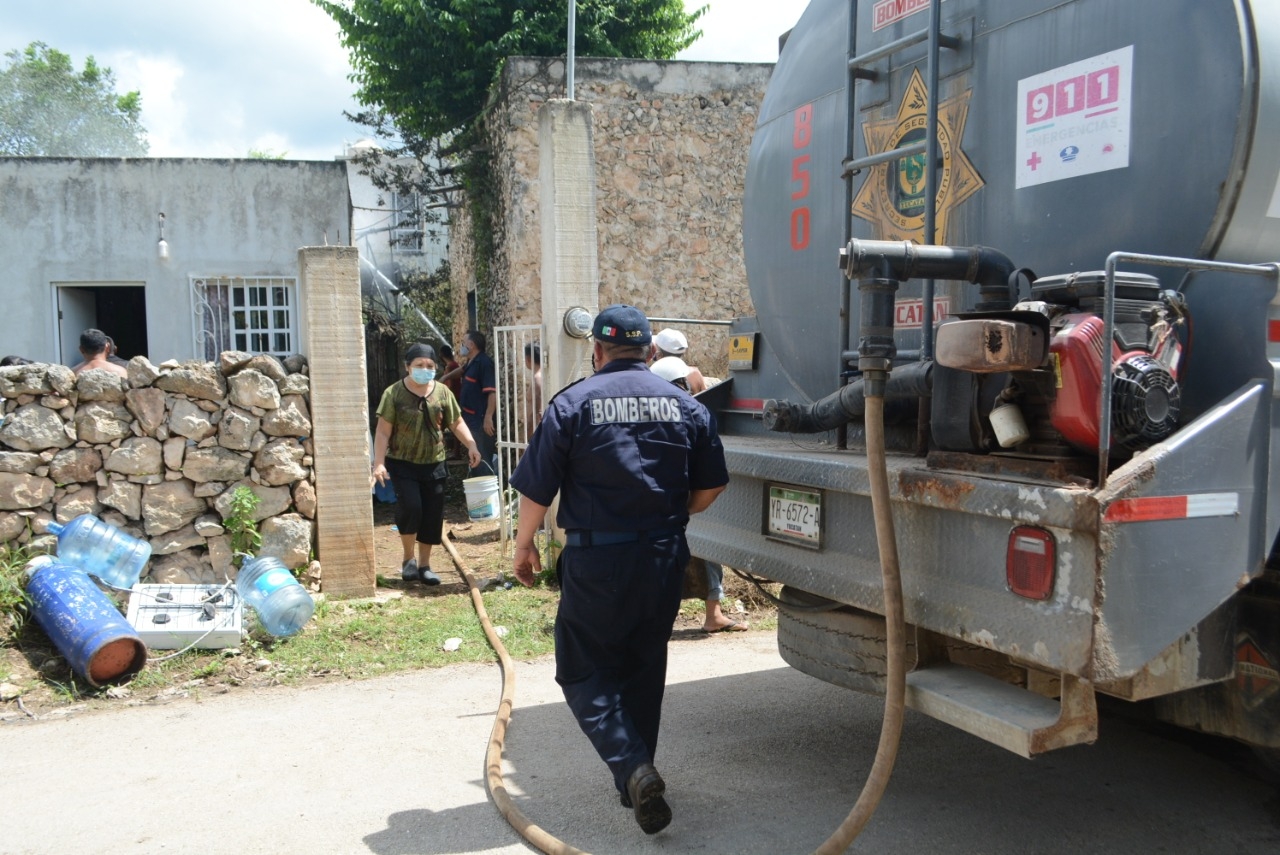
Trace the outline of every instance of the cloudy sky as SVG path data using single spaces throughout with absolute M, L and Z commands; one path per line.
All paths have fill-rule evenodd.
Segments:
M 332 20 L 306 0 L 0 0 L 0 54 L 39 40 L 70 55 L 78 68 L 89 54 L 115 72 L 120 91 L 139 89 L 152 157 L 243 157 L 253 148 L 301 159 L 331 159 L 364 134 L 343 117 L 343 110 L 356 111 L 347 58 Z M 697 60 L 770 62 L 776 59 L 777 36 L 795 24 L 809 0 L 686 0 L 686 6 L 710 5 L 700 24 L 705 36 L 680 58 Z

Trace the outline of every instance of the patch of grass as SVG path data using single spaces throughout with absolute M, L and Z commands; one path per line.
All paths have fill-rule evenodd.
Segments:
M 318 616 L 297 636 L 278 640 L 251 629 L 250 646 L 271 661 L 280 680 L 289 680 L 316 674 L 336 674 L 356 678 L 464 662 L 492 662 L 496 659 L 467 596 L 436 596 L 326 603 L 323 617 Z M 492 623 L 509 629 L 503 642 L 512 658 L 528 659 L 552 652 L 554 641 L 552 631 L 557 599 L 556 593 L 545 589 L 509 589 L 481 594 Z M 463 639 L 458 651 L 444 652 L 445 640 L 455 637 Z
M 66 702 L 71 703 L 82 699 L 85 691 L 85 686 L 74 679 L 68 679 L 64 681 L 49 679 L 48 682 L 57 694 L 63 698 Z
M 259 627 L 251 609 L 245 612 L 247 634 L 238 651 L 194 649 L 168 659 L 169 651 L 155 651 L 147 666 L 127 683 L 133 697 L 158 696 L 201 679 L 204 683 L 254 686 L 297 683 L 312 678 L 358 679 L 459 663 L 484 663 L 497 661 L 466 594 L 443 594 L 438 596 L 318 602 L 316 615 L 298 635 L 275 639 Z M 503 641 L 513 659 L 532 659 L 553 651 L 554 642 L 552 630 L 558 596 L 554 590 L 516 588 L 481 594 L 492 622 L 509 630 Z M 94 688 L 62 667 L 51 673 L 30 672 L 30 679 L 18 680 L 28 704 L 38 709 L 105 697 L 106 689 Z M 33 624 L 22 633 L 21 652 L 33 666 L 57 653 Z M 446 639 L 462 638 L 461 646 L 453 653 L 443 650 Z
M 0 552 L 0 642 L 7 646 L 13 643 L 24 624 L 28 615 L 28 601 L 25 589 L 25 565 L 32 556 L 27 549 L 19 546 Z
M 317 599 L 314 617 L 297 636 L 277 639 L 264 632 L 250 608 L 243 614 L 248 633 L 236 650 L 191 650 L 167 659 L 172 651 L 153 651 L 146 667 L 128 682 L 129 696 L 142 701 L 241 687 L 247 689 L 319 679 L 359 679 L 459 663 L 488 663 L 497 661 L 474 611 L 469 594 L 454 583 L 430 590 L 403 585 L 397 574 L 378 578 L 379 597 L 355 600 Z M 23 568 L 27 555 L 0 552 L 0 679 L 19 686 L 27 708 L 38 714 L 47 709 L 86 701 L 95 706 L 110 703 L 105 689 L 96 689 L 72 674 L 39 626 L 26 618 Z M 515 583 L 511 589 L 500 588 L 481 594 L 492 623 L 507 629 L 503 642 L 513 660 L 529 660 L 554 651 L 553 625 L 560 591 L 542 585 L 529 589 Z M 459 493 L 448 507 L 462 508 L 456 542 L 477 582 L 482 585 L 496 577 L 510 578 L 511 558 L 498 549 L 497 531 L 490 525 L 468 523 L 458 478 L 449 480 Z M 725 610 L 734 615 L 742 602 L 755 630 L 776 628 L 776 619 L 762 594 L 736 576 L 726 573 Z M 682 614 L 701 622 L 703 602 L 691 599 L 682 604 Z M 432 555 L 442 571 L 452 567 L 447 554 Z M 455 637 L 462 640 L 457 651 L 445 652 L 445 641 Z M 389 511 L 375 507 L 383 516 L 380 525 L 390 526 Z

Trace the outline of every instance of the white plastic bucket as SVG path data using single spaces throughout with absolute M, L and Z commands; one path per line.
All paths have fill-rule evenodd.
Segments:
M 464 490 L 469 518 L 473 520 L 481 520 L 497 518 L 499 511 L 499 493 L 498 480 L 496 476 L 479 476 L 463 479 Z

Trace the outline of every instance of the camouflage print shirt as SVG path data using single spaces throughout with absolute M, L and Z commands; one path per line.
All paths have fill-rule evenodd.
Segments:
M 426 397 L 420 397 L 409 390 L 402 380 L 385 389 L 376 412 L 377 416 L 391 424 L 391 433 L 386 457 L 418 464 L 440 463 L 447 459 L 443 433 L 461 418 L 461 411 L 452 393 L 442 383 L 434 382 Z

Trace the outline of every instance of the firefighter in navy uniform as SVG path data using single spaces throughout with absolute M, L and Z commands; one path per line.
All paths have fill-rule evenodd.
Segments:
M 633 306 L 613 305 L 601 311 L 593 324 L 595 374 L 562 390 L 550 403 L 510 483 L 522 494 L 513 571 L 522 584 L 531 585 L 541 568 L 533 538 L 557 492 L 561 495 L 557 521 L 566 531 L 566 543 L 557 568 L 562 591 L 555 627 L 556 678 L 577 721 L 611 771 L 623 807 L 631 807 L 643 832 L 653 834 L 670 824 L 671 812 L 664 798 L 665 783 L 653 765 L 665 685 L 667 646 L 680 602 L 684 570 L 690 556 L 683 531 L 691 514 L 707 509 L 729 482 L 724 456 L 712 414 L 690 396 L 648 370 L 646 360 L 651 352 L 651 330 L 645 314 Z

